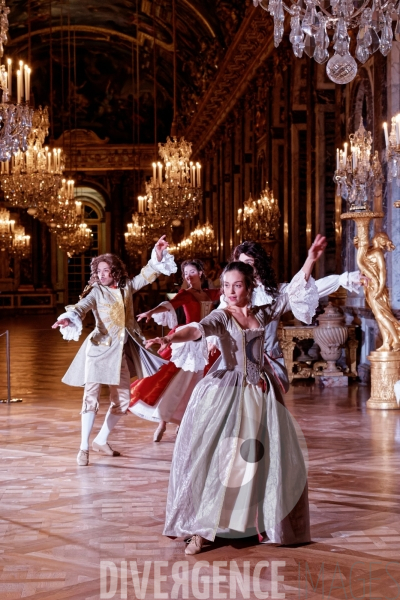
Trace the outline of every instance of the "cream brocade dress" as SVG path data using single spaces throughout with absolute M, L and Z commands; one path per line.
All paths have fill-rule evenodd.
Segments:
M 164 535 L 172 537 L 187 537 L 196 533 L 211 541 L 224 530 L 229 530 L 232 537 L 257 533 L 275 543 L 288 544 L 309 542 L 310 538 L 306 464 L 292 417 L 285 407 L 281 388 L 274 370 L 264 358 L 264 339 L 268 324 L 274 321 L 291 306 L 298 301 L 309 306 L 312 315 L 318 303 L 318 294 L 313 281 L 305 282 L 304 274 L 299 273 L 294 279 L 273 305 L 255 308 L 254 313 L 259 323 L 259 329 L 243 330 L 231 314 L 224 310 L 215 310 L 199 324 L 190 324 L 199 328 L 202 336 L 201 341 L 173 345 L 173 361 L 178 359 L 183 346 L 187 357 L 190 348 L 207 361 L 206 337 L 218 336 L 222 356 L 220 360 L 195 387 L 181 424 L 174 451 L 169 484 Z

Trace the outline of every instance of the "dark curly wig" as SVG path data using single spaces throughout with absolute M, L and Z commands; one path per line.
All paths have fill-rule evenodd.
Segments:
M 238 261 L 241 254 L 245 254 L 250 257 L 254 258 L 254 268 L 256 272 L 256 276 L 259 278 L 265 289 L 266 293 L 274 297 L 278 294 L 278 287 L 275 273 L 272 267 L 272 258 L 258 242 L 250 241 L 244 241 L 233 250 L 232 261 Z
M 93 285 L 95 283 L 99 283 L 98 275 L 97 274 L 99 263 L 106 262 L 109 266 L 111 270 L 111 274 L 116 284 L 120 288 L 124 288 L 126 284 L 128 278 L 128 273 L 125 265 L 119 257 L 111 253 L 107 253 L 98 256 L 92 259 L 90 266 L 91 270 L 91 276 L 89 281 L 89 285 Z
M 245 287 L 251 296 L 252 293 L 256 285 L 255 274 L 254 270 L 252 266 L 246 263 L 239 261 L 232 261 L 225 267 L 220 277 L 221 281 L 221 285 L 222 291 L 224 286 L 224 278 L 226 274 L 233 271 L 237 271 L 243 274 Z

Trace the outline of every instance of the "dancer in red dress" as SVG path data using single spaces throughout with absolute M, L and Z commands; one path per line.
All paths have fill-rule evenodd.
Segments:
M 170 362 L 162 367 L 155 375 L 131 383 L 131 399 L 129 411 L 139 417 L 160 423 L 153 437 L 154 442 L 160 442 L 169 422 L 179 425 L 194 387 L 204 375 L 204 365 L 191 364 L 183 355 L 179 361 Z M 199 259 L 183 261 L 181 268 L 183 276 L 188 285 L 187 290 L 180 290 L 174 298 L 170 301 L 163 302 L 153 309 L 137 315 L 137 320 L 146 319 L 147 323 L 152 317 L 159 325 L 168 326 L 172 334 L 176 329 L 178 324 L 175 309 L 182 307 L 185 313 L 186 323 L 198 322 L 209 314 L 213 308 L 213 302 L 219 300 L 220 294 L 220 289 L 203 289 L 201 285 L 205 282 L 204 265 Z M 171 360 L 171 351 L 168 347 L 161 355 L 164 359 Z M 180 364 L 185 367 L 181 369 L 176 363 Z M 190 353 L 190 347 L 187 345 L 187 352 Z M 213 355 L 214 361 L 218 355 Z

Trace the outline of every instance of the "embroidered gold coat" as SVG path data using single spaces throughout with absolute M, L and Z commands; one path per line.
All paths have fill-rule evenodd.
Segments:
M 142 270 L 140 274 L 128 281 L 124 289 L 115 289 L 95 283 L 88 294 L 76 304 L 67 306 L 66 311 L 60 318 L 69 318 L 72 325 L 65 330 L 80 330 L 77 335 L 62 329 L 61 331 L 65 339 L 77 339 L 82 327 L 82 321 L 91 309 L 96 321 L 95 328 L 82 345 L 62 380 L 66 384 L 73 386 L 81 386 L 89 382 L 116 385 L 120 384 L 120 374 L 123 351 L 125 351 L 131 376 L 137 375 L 139 378 L 153 374 L 166 362 L 162 359 L 144 348 L 142 334 L 134 315 L 133 304 L 133 294 L 156 279 L 161 270 L 157 270 L 158 264 L 151 260 Z M 169 272 L 161 271 L 169 275 L 176 266 L 173 262 L 167 265 Z M 127 331 L 127 342 L 125 342 Z

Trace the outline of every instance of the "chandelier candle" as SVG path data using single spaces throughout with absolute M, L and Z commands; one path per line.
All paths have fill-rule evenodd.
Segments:
M 8 92 L 10 98 L 12 94 L 12 61 L 9 57 L 7 61 L 8 69 Z

